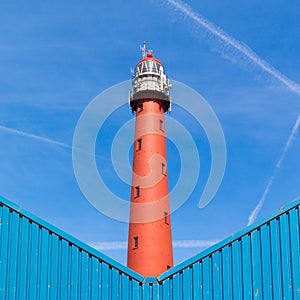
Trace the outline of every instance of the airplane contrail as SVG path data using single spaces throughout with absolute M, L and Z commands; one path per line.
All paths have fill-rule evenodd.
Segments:
M 276 165 L 272 175 L 260 200 L 254 209 L 251 213 L 248 219 L 248 226 L 252 224 L 255 220 L 264 203 L 265 200 L 270 190 L 276 176 L 280 168 L 285 157 L 287 152 L 292 144 L 293 141 L 298 131 L 300 124 L 300 113 L 297 118 L 296 122 L 293 127 L 290 135 L 287 141 L 279 159 Z
M 13 134 L 22 136 L 34 139 L 48 143 L 60 146 L 66 148 L 72 149 L 72 146 L 69 145 L 61 142 L 44 137 L 36 135 L 22 131 L 15 129 L 7 127 L 0 125 L 0 130 L 8 132 Z
M 33 134 L 22 131 L 8 127 L 1 125 L 0 126 L 0 130 L 17 135 L 33 139 L 37 140 L 62 147 L 70 149 L 74 149 L 74 147 L 70 145 L 51 139 Z M 94 154 L 96 153 L 85 151 L 87 150 L 79 149 L 78 147 L 78 150 L 80 150 L 87 155 L 90 155 L 95 157 L 96 158 L 108 160 L 110 159 L 105 156 L 99 155 Z
M 208 248 L 221 241 L 220 239 L 216 239 L 212 240 L 177 240 L 173 241 L 173 247 L 176 248 Z M 89 243 L 90 246 L 100 251 L 107 250 L 123 250 L 127 249 L 127 242 L 125 241 L 119 241 L 115 242 L 101 242 Z
M 257 66 L 263 71 L 267 73 L 282 83 L 292 91 L 299 95 L 300 95 L 300 85 L 291 80 L 284 75 L 260 57 L 251 49 L 248 46 L 232 37 L 211 22 L 206 19 L 184 2 L 179 0 L 166 0 L 162 3 L 167 4 L 172 7 L 174 11 L 193 21 L 212 36 L 218 39 L 222 44 L 225 48 L 229 48 L 237 53 L 243 54 L 250 62 Z M 217 49 L 221 52 L 225 49 Z
M 170 5 L 176 12 L 193 21 L 199 26 L 220 42 L 225 49 L 228 48 L 232 50 L 237 54 L 242 54 L 250 62 L 283 84 L 289 89 L 298 95 L 300 95 L 300 85 L 288 78 L 255 53 L 252 49 L 243 43 L 235 39 L 191 8 L 189 5 L 182 1 L 178 0 L 166 0 L 163 2 Z M 252 224 L 256 218 L 270 190 L 276 176 L 279 170 L 287 152 L 291 145 L 300 125 L 300 114 L 294 126 L 279 160 L 276 165 L 272 175 L 260 200 L 253 211 L 251 213 L 248 219 L 248 225 Z M 218 49 L 219 53 L 224 49 Z

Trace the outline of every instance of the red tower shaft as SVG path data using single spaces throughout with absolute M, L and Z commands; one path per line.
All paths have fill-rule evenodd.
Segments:
M 148 54 L 148 57 L 139 62 L 137 66 L 137 72 L 130 101 L 131 107 L 136 113 L 136 118 L 133 160 L 133 170 L 131 194 L 131 202 L 130 219 L 128 241 L 128 267 L 146 277 L 155 277 L 162 273 L 173 266 L 173 262 L 171 228 L 166 151 L 166 144 L 164 112 L 169 109 L 170 102 L 168 92 L 170 86 L 163 72 L 163 68 L 161 63 Z M 149 76 L 149 71 L 154 64 L 156 67 Z

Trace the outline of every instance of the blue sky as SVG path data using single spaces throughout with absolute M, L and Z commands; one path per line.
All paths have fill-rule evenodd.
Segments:
M 24 2 L 18 1 L 2 2 L 0 12 L 0 126 L 53 140 L 71 146 L 75 128 L 80 115 L 93 98 L 106 89 L 131 77 L 130 70 L 140 59 L 139 47 L 145 39 L 155 56 L 163 62 L 169 78 L 183 82 L 201 94 L 209 103 L 219 119 L 225 135 L 227 148 L 227 165 L 222 185 L 212 202 L 202 210 L 197 205 L 209 173 L 210 155 L 208 142 L 202 129 L 184 112 L 174 106 L 171 116 L 187 127 L 199 148 L 201 167 L 199 180 L 192 195 L 184 205 L 172 215 L 173 239 L 177 241 L 187 240 L 210 241 L 224 238 L 247 226 L 249 216 L 261 198 L 272 175 L 300 112 L 300 95 L 256 65 L 235 49 L 225 44 L 193 21 L 162 1 L 133 1 L 128 4 L 123 1 L 104 2 L 96 1 L 71 1 L 44 3 L 37 1 Z M 80 191 L 74 175 L 72 163 L 72 152 L 70 148 L 0 128 L 0 195 L 12 201 L 74 236 L 87 243 L 108 242 L 125 242 L 127 237 L 127 224 L 106 217 L 93 208 Z M 299 1 L 187 1 L 194 10 L 239 42 L 248 46 L 260 57 L 293 82 L 300 83 L 300 44 Z M 266 216 L 281 206 L 300 196 L 299 166 L 300 133 L 296 133 L 278 171 L 258 217 Z M 128 108 L 124 106 L 108 119 L 101 133 L 107 143 L 99 144 L 96 153 L 100 156 L 109 156 L 112 133 L 133 117 Z M 129 196 L 129 187 L 119 181 L 112 170 L 109 157 L 97 162 L 109 187 L 114 186 L 123 197 Z M 168 143 L 170 186 L 174 185 L 179 173 L 178 152 L 172 143 Z M 202 247 L 176 248 L 174 252 L 177 263 L 201 251 Z M 110 250 L 102 251 L 122 263 L 126 263 L 126 249 Z M 124 95 L 124 104 L 128 98 Z

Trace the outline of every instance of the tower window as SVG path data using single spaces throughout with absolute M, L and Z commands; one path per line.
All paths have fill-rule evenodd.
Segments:
M 168 212 L 164 212 L 164 220 L 165 224 L 169 225 Z
M 162 169 L 161 169 L 162 171 L 162 175 L 166 175 L 166 166 L 163 162 L 162 164 Z
M 142 139 L 138 139 L 137 142 L 137 151 L 141 150 L 142 148 Z
M 133 249 L 137 249 L 138 247 L 138 236 L 137 236 L 133 238 L 134 242 L 134 244 L 133 247 L 134 245 Z
M 140 197 L 140 186 L 136 186 L 135 189 L 135 197 Z
M 164 126 L 163 122 L 164 124 L 163 120 L 160 120 L 160 122 L 159 127 L 162 132 L 164 132 Z

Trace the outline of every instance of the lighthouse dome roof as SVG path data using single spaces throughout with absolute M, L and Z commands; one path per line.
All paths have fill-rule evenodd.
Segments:
M 136 74 L 137 76 L 148 75 L 160 75 L 160 74 L 163 70 L 163 66 L 161 62 L 157 59 L 153 57 L 152 52 L 149 51 L 146 57 L 139 61 L 136 67 Z

